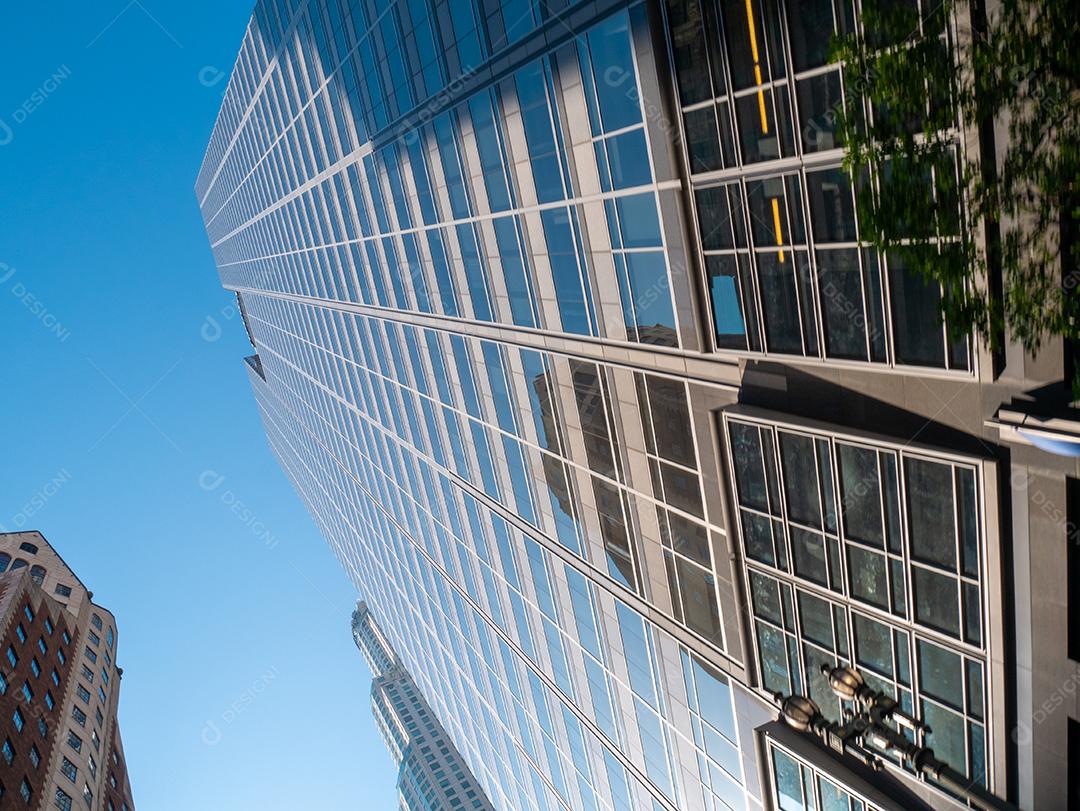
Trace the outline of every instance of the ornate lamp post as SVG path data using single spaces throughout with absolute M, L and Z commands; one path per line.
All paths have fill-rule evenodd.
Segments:
M 821 669 L 837 698 L 854 703 L 855 710 L 847 714 L 842 725 L 825 718 L 812 700 L 803 696 L 784 696 L 778 692 L 773 696 L 781 708 L 781 718 L 787 725 L 800 732 L 811 734 L 823 741 L 828 748 L 841 755 L 851 757 L 873 770 L 882 770 L 884 757 L 894 756 L 912 767 L 916 773 L 933 779 L 957 795 L 988 811 L 1018 811 L 1014 806 L 997 797 L 935 757 L 932 749 L 917 744 L 904 735 L 900 728 L 929 734 L 930 729 L 926 724 L 901 710 L 894 699 L 870 687 L 858 670 L 849 666 L 830 667 L 823 665 Z

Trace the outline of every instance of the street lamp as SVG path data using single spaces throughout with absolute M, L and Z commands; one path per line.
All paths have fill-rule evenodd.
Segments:
M 822 664 L 821 671 L 837 697 L 854 705 L 854 711 L 845 714 L 844 723 L 838 724 L 825 718 L 812 700 L 803 696 L 784 696 L 780 693 L 774 693 L 774 699 L 780 706 L 781 719 L 790 727 L 802 733 L 811 734 L 823 741 L 828 748 L 840 755 L 851 757 L 875 771 L 882 770 L 884 757 L 895 756 L 913 768 L 916 773 L 933 779 L 959 796 L 988 811 L 1018 811 L 1014 806 L 1000 799 L 935 757 L 932 749 L 917 744 L 904 735 L 900 728 L 925 734 L 931 731 L 927 725 L 901 709 L 895 699 L 870 687 L 860 672 L 851 666 L 839 666 L 832 668 Z

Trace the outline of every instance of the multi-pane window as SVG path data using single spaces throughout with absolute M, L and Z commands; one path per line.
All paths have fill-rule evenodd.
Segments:
M 686 389 L 684 382 L 638 373 L 635 378 L 653 492 L 666 506 L 657 505 L 656 511 L 675 618 L 722 647 L 723 643 L 710 542 Z
M 798 759 L 794 755 L 770 741 L 768 745 L 768 753 L 770 764 L 770 779 L 775 807 L 780 811 L 816 811 L 821 808 L 830 811 L 881 811 L 878 807 L 847 787 L 839 784 L 829 775 Z
M 55 792 L 54 802 L 54 806 L 61 811 L 71 811 L 72 807 L 72 798 L 62 788 L 57 788 Z
M 653 183 L 652 168 L 637 87 L 637 75 L 629 34 L 632 15 L 617 15 L 591 29 L 576 42 L 601 189 L 607 193 L 636 189 Z M 655 193 L 651 190 L 629 195 L 617 195 L 604 201 L 627 336 L 630 341 L 675 347 L 680 345 L 672 302 L 670 278 L 664 251 Z
M 842 154 L 835 125 L 845 103 L 843 70 L 827 60 L 830 38 L 852 31 L 853 12 L 849 0 L 827 0 L 782 4 L 774 0 L 694 0 L 668 3 L 667 14 L 682 109 L 687 161 L 695 178 L 695 204 L 717 349 L 971 371 L 969 342 L 952 340 L 939 312 L 941 289 L 907 271 L 898 257 L 881 257 L 861 243 L 856 220 L 855 191 L 841 167 Z M 770 161 L 800 157 L 802 165 L 758 177 Z M 741 167 L 747 169 L 743 178 L 718 183 L 713 172 Z M 939 236 L 943 246 L 956 237 L 946 227 Z
M 744 792 L 740 784 L 741 767 L 731 687 L 728 679 L 685 649 L 680 649 L 684 683 L 686 688 L 694 744 L 709 762 L 709 768 L 702 770 L 702 789 L 705 794 L 705 808 L 738 808 Z M 724 804 L 710 802 L 709 793 Z
M 695 174 L 830 149 L 838 146 L 835 131 L 836 112 L 842 103 L 841 70 L 827 60 L 831 37 L 852 31 L 852 9 L 849 0 L 812 0 L 782 5 L 775 0 L 692 0 L 681 2 L 668 2 L 667 15 L 691 171 Z
M 810 695 L 830 717 L 839 718 L 840 706 L 820 672 L 821 666 L 853 662 L 872 686 L 897 699 L 901 706 L 923 718 L 933 730 L 926 740 L 950 764 L 985 784 L 987 661 L 983 614 L 982 514 L 978 496 L 980 471 L 974 464 L 921 451 L 828 434 L 821 431 L 732 417 L 726 419 L 736 498 L 763 690 Z
M 74 705 L 72 707 L 72 718 L 81 726 L 85 727 L 87 719 L 86 713 L 80 708 Z
M 75 764 L 66 757 L 63 757 L 61 767 L 61 773 L 74 783 L 77 781 L 77 768 Z
M 570 360 L 570 368 L 589 468 L 601 476 L 592 476 L 592 487 L 599 516 L 601 534 L 609 575 L 629 589 L 636 590 L 640 588 L 640 574 L 633 536 L 633 526 L 628 517 L 631 509 L 627 493 L 608 480 L 621 480 L 623 476 L 621 453 L 618 448 L 606 369 L 584 361 Z

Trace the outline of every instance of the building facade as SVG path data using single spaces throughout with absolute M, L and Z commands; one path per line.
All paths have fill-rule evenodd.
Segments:
M 1077 523 L 1078 425 L 1063 382 L 1072 350 L 1050 339 L 1036 358 L 1009 344 L 1000 354 L 953 336 L 937 312 L 941 291 L 863 244 L 835 127 L 836 111 L 862 102 L 827 48 L 860 19 L 848 0 L 670 0 L 666 2 L 479 0 L 278 0 L 257 3 L 195 188 L 224 286 L 235 293 L 254 349 L 248 372 L 272 448 L 392 647 L 496 809 L 962 809 L 954 795 L 892 763 L 864 772 L 777 721 L 776 695 L 809 695 L 831 719 L 842 713 L 819 668 L 847 663 L 931 727 L 921 741 L 970 780 L 1025 809 L 1066 809 L 1080 763 L 1077 623 L 1068 624 L 1080 559 L 1067 539 Z M 933 30 L 948 43 L 965 30 L 960 16 Z M 935 4 L 919 0 L 920 26 L 941 25 Z M 972 135 L 957 132 L 957 154 L 968 155 Z
M 0 533 L 0 631 L 4 657 L 0 664 L 0 735 L 0 804 L 12 808 L 106 811 L 135 811 L 117 718 L 122 669 L 115 664 L 118 648 L 117 625 L 112 613 L 93 602 L 93 596 L 39 532 Z
M 387 644 L 365 603 L 361 601 L 352 617 L 353 638 L 373 672 L 371 696 L 373 714 L 388 749 L 399 768 L 397 785 L 400 811 L 451 811 L 455 810 L 493 811 L 491 805 L 398 657 Z

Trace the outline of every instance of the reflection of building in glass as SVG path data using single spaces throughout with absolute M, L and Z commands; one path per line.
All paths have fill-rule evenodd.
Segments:
M 400 811 L 450 811 L 454 809 L 490 811 L 491 806 L 407 671 L 383 637 L 376 622 L 365 604 L 361 601 L 353 615 L 352 624 L 354 640 L 373 672 L 371 699 L 374 718 L 390 753 L 399 768 L 398 779 Z
M 1064 543 L 1076 506 L 1077 461 L 1061 452 L 1080 431 L 1063 398 L 1064 347 L 1050 340 L 1036 359 L 1009 345 L 999 356 L 950 335 L 937 310 L 941 292 L 860 242 L 856 194 L 843 169 L 835 112 L 858 101 L 857 82 L 828 59 L 829 40 L 860 21 L 848 0 L 679 0 L 586 4 L 412 0 L 259 2 L 196 187 L 224 285 L 237 293 L 256 353 L 249 373 L 272 447 L 429 707 L 496 809 L 855 809 L 962 808 L 949 794 L 890 763 L 880 772 L 860 771 L 775 722 L 774 692 L 807 694 L 832 718 L 842 711 L 820 677 L 820 664 L 848 663 L 932 727 L 924 741 L 955 768 L 1024 808 L 1066 809 L 1066 774 L 1080 774 L 1080 742 L 1068 747 L 1075 707 L 1036 712 L 1074 680 L 1080 645 L 1066 646 L 1071 545 Z M 923 32 L 951 42 L 962 25 L 921 0 Z M 940 251 L 952 239 L 944 200 Z

